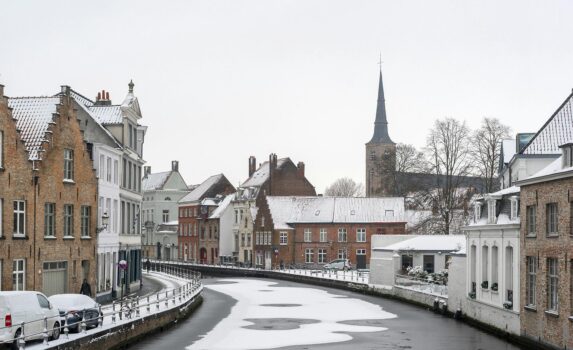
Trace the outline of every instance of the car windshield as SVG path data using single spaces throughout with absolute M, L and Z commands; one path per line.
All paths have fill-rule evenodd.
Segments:
M 58 295 L 54 295 L 48 298 L 54 305 L 60 309 L 75 309 L 92 308 L 95 306 L 96 302 L 88 296 L 79 294 L 60 294 Z

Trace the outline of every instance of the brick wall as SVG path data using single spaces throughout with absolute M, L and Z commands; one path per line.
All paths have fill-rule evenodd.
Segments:
M 530 185 L 521 187 L 521 202 L 520 207 L 522 220 L 521 235 L 521 272 L 520 277 L 521 299 L 521 332 L 528 337 L 560 347 L 573 348 L 573 323 L 567 318 L 572 315 L 571 276 L 571 271 L 573 255 L 573 239 L 571 235 L 570 221 L 571 215 L 571 194 L 573 190 L 573 178 Z M 557 258 L 559 282 L 558 287 L 558 313 L 545 312 L 548 308 L 547 258 Z M 526 281 L 527 271 L 526 260 L 528 256 L 538 257 L 535 307 L 528 307 L 526 301 Z M 558 235 L 554 237 L 547 236 L 546 221 L 546 207 L 548 203 L 557 203 L 558 209 Z M 527 231 L 527 220 L 526 207 L 536 204 L 536 237 L 526 237 Z

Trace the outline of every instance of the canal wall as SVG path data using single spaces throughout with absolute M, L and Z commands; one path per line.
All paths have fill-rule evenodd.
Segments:
M 174 325 L 180 320 L 188 318 L 203 301 L 202 297 L 200 294 L 195 297 L 182 304 L 177 307 L 137 319 L 131 322 L 124 323 L 112 328 L 99 331 L 91 331 L 83 337 L 58 345 L 45 347 L 45 349 L 58 350 L 70 350 L 74 349 L 93 350 L 109 349 L 110 350 L 127 348 L 131 344 L 142 338 L 162 331 Z
M 428 294 L 411 289 L 397 286 L 369 285 L 364 283 L 322 278 L 312 274 L 291 274 L 270 270 L 238 268 L 231 268 L 220 266 L 187 264 L 162 262 L 161 265 L 167 265 L 177 269 L 191 270 L 199 272 L 204 276 L 221 277 L 247 277 L 275 279 L 346 290 L 365 294 L 397 300 L 424 308 L 433 310 L 449 317 L 456 317 L 470 325 L 528 349 L 543 350 L 559 350 L 556 348 L 536 341 L 530 338 L 514 333 L 516 317 L 502 317 L 497 310 L 482 310 L 479 316 L 477 311 L 470 307 L 461 315 L 456 315 L 459 299 L 448 301 L 448 296 Z M 492 320 L 491 324 L 486 320 Z

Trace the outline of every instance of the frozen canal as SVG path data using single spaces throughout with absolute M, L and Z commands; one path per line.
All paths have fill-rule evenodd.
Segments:
M 169 330 L 134 344 L 133 349 L 189 349 L 267 349 L 271 348 L 294 349 L 421 349 L 427 350 L 438 349 L 520 349 L 515 346 L 464 324 L 419 308 L 389 300 L 367 296 L 351 292 L 280 281 L 257 279 L 226 278 L 204 280 L 204 303 L 189 319 Z

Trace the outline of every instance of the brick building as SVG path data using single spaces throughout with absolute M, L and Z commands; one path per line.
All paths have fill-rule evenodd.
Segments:
M 69 93 L 56 97 L 38 97 L 6 98 L 0 85 L 0 197 L 1 273 L 0 286 L 2 290 L 40 290 L 48 295 L 67 292 L 77 293 L 84 278 L 94 287 L 95 273 L 97 186 L 97 178 L 92 165 L 91 155 L 84 140 Z
M 233 201 L 234 213 L 233 235 L 229 239 L 233 240 L 234 252 L 235 257 L 239 263 L 249 266 L 253 264 L 253 248 L 254 236 L 253 225 L 259 206 L 264 204 L 265 195 L 282 196 L 292 195 L 297 196 L 316 196 L 315 188 L 305 176 L 305 165 L 302 161 L 295 165 L 290 158 L 283 158 L 279 159 L 275 153 L 269 155 L 269 160 L 257 166 L 255 156 L 250 156 L 248 164 L 248 179 L 241 184 Z
M 218 260 L 218 242 L 218 232 L 214 232 L 214 227 L 209 221 L 209 217 L 217 207 L 219 203 L 213 199 L 220 199 L 224 196 L 235 192 L 235 189 L 223 174 L 219 174 L 210 177 L 179 201 L 179 230 L 178 241 L 179 259 L 186 261 L 191 261 L 203 263 L 213 263 Z
M 404 198 L 360 198 L 267 196 L 259 209 L 254 223 L 256 266 L 269 268 L 283 264 L 291 264 L 313 266 L 322 265 L 334 259 L 348 258 L 355 267 L 366 268 L 369 263 L 371 238 L 372 234 L 405 234 L 406 222 L 404 218 Z
M 521 187 L 521 263 L 520 270 L 521 308 L 520 312 L 521 334 L 532 339 L 560 348 L 573 348 L 573 324 L 571 320 L 573 313 L 573 200 L 571 196 L 573 190 L 573 143 L 569 142 L 561 147 L 562 155 L 547 166 L 529 178 L 517 182 Z

